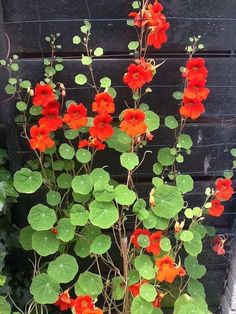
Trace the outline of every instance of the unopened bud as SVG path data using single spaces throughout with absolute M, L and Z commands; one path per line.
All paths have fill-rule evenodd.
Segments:
M 34 97 L 32 96 L 34 96 L 34 90 L 32 89 L 31 88 L 29 92 L 30 96 Z

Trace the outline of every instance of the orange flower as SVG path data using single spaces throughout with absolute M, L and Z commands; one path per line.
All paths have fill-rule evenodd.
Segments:
M 205 66 L 205 62 L 203 58 L 191 58 L 187 63 L 185 72 L 183 72 L 183 77 L 184 77 L 189 81 L 191 81 L 195 79 L 205 80 L 207 78 L 208 72 L 207 68 Z
M 43 85 L 37 84 L 34 93 L 33 101 L 33 105 L 45 107 L 48 103 L 53 102 L 56 98 L 55 94 L 53 92 L 53 88 L 48 84 Z
M 103 311 L 101 309 L 97 308 L 93 309 L 95 310 L 87 309 L 83 310 L 82 314 L 103 314 Z M 80 313 L 75 313 L 78 314 Z
M 114 132 L 113 128 L 110 124 L 112 120 L 112 117 L 108 114 L 104 113 L 100 115 L 97 115 L 94 119 L 94 126 L 90 127 L 89 131 L 90 135 L 94 137 L 100 139 L 98 140 L 104 141 L 111 137 L 112 136 Z
M 184 96 L 190 99 L 195 99 L 200 100 L 198 101 L 204 100 L 208 97 L 209 93 L 209 89 L 207 88 L 205 88 L 206 82 L 206 80 L 204 80 L 197 78 L 195 78 L 191 81 L 190 81 L 187 87 L 184 91 Z
M 46 128 L 42 126 L 38 127 L 36 126 L 32 126 L 30 130 L 30 134 L 31 138 L 29 141 L 30 145 L 32 149 L 37 149 L 42 152 L 44 152 L 46 149 L 51 148 L 55 145 L 55 143 L 49 136 L 49 132 Z
M 146 249 L 148 253 L 153 253 L 155 255 L 159 255 L 160 251 L 160 243 L 162 235 L 162 233 L 161 231 L 157 231 L 157 232 L 152 233 L 149 238 L 150 242 L 150 244 Z
M 148 283 L 148 281 L 146 280 L 141 280 L 141 281 L 128 287 L 128 291 L 135 297 L 139 295 L 140 293 L 140 289 L 143 284 Z
M 86 309 L 93 310 L 94 308 L 93 299 L 88 295 L 84 295 L 86 296 L 78 296 L 73 302 L 73 307 L 75 311 L 76 314 L 80 314 L 84 313 L 85 308 Z
M 223 200 L 225 201 L 229 200 L 232 196 L 233 192 L 234 192 L 232 187 L 232 183 L 231 179 L 227 178 L 225 179 L 220 178 L 215 181 L 216 190 L 215 196 L 218 200 L 223 201 Z
M 92 111 L 94 112 L 98 112 L 99 114 L 106 113 L 110 113 L 108 114 L 114 113 L 115 109 L 115 104 L 114 104 L 112 96 L 105 92 L 101 92 L 103 93 L 99 93 L 95 96 L 95 100 L 92 104 Z
M 42 112 L 43 118 L 39 119 L 39 122 L 40 126 L 43 126 L 50 131 L 54 131 L 61 127 L 63 122 L 61 117 L 59 115 L 59 109 L 60 105 L 57 101 L 49 103 L 45 106 Z
M 147 129 L 147 126 L 144 121 L 145 120 L 145 116 L 144 112 L 139 109 L 128 109 L 124 111 L 123 116 L 123 120 L 120 124 L 120 126 L 121 130 L 125 131 L 129 136 L 134 137 L 145 133 Z
M 148 235 L 146 236 L 150 237 L 150 233 L 149 230 L 138 228 L 138 230 L 137 228 L 131 236 L 131 242 L 136 248 L 140 248 L 139 244 L 138 243 L 138 237 L 141 235 Z
M 91 135 L 88 140 L 86 139 L 80 141 L 78 147 L 80 148 L 89 147 L 94 148 L 94 149 L 99 151 L 100 150 L 104 150 L 106 147 L 106 145 L 96 138 L 93 138 Z
M 159 259 L 156 261 L 156 265 L 158 269 L 156 279 L 160 282 L 167 281 L 165 282 L 171 283 L 175 280 L 176 276 L 183 276 L 186 274 L 184 269 L 180 266 L 175 266 L 174 260 L 169 256 L 164 256 L 164 257 Z
M 183 100 L 183 104 L 180 108 L 179 111 L 182 116 L 186 118 L 190 118 L 194 120 L 200 117 L 203 112 L 204 114 L 205 110 L 203 103 L 201 103 L 200 99 L 190 99 L 186 97 L 185 96 Z
M 69 290 L 67 290 L 65 291 L 59 295 L 59 299 L 53 304 L 57 306 L 60 308 L 60 311 L 66 311 L 70 308 L 71 308 L 73 303 L 73 299 L 71 299 L 69 294 Z
M 87 114 L 87 110 L 82 103 L 78 104 L 79 105 L 73 104 L 69 105 L 68 110 L 67 108 L 67 113 L 64 115 L 63 120 L 66 124 L 68 124 L 71 129 L 78 129 L 87 125 L 87 122 L 88 120 L 86 116 Z
M 143 60 L 139 60 L 136 62 L 140 63 L 138 65 L 134 64 L 130 64 L 127 70 L 127 74 L 126 72 L 122 81 L 132 89 L 138 89 L 142 87 L 147 83 L 151 82 L 153 78 L 153 72 L 151 67 L 148 63 Z
M 149 4 L 148 7 L 148 22 L 149 26 L 157 26 L 166 21 L 166 19 L 164 15 L 162 14 L 161 13 L 163 9 L 163 6 L 157 1 L 156 0 L 154 4 Z
M 211 202 L 211 207 L 209 209 L 209 215 L 216 217 L 217 217 L 221 216 L 224 211 L 224 205 L 221 204 L 220 200 L 216 199 L 213 199 Z

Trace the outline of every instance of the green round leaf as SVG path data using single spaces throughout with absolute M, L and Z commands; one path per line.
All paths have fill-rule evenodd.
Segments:
M 190 277 L 194 279 L 198 279 L 202 277 L 203 277 L 206 272 L 206 267 L 202 265 L 199 265 L 197 258 L 192 256 L 187 256 L 185 259 L 184 264 L 187 272 Z
M 33 229 L 39 231 L 48 230 L 52 228 L 55 223 L 57 219 L 55 211 L 42 204 L 38 204 L 34 206 L 33 206 L 30 211 L 28 215 L 28 221 L 32 228 Z
M 58 234 L 56 235 L 57 239 L 61 240 L 64 242 L 68 242 L 72 240 L 74 238 L 75 232 L 76 227 L 72 225 L 69 218 L 61 218 L 59 221 L 57 226 Z
M 177 187 L 180 192 L 185 193 L 189 192 L 193 190 L 193 182 L 194 184 L 192 177 L 189 175 L 178 175 L 176 178 L 176 183 Z
M 169 239 L 170 238 L 164 237 L 163 237 L 160 242 L 160 247 L 163 251 L 168 252 L 171 250 L 171 243 Z
M 88 225 L 84 226 L 80 233 L 80 234 L 86 238 L 91 242 L 99 235 L 101 235 L 101 231 L 100 228 L 97 227 L 91 224 L 86 224 Z
M 199 281 L 191 278 L 188 283 L 188 287 L 187 288 L 188 292 L 192 297 L 196 298 L 200 296 L 205 299 L 206 295 L 205 294 L 205 290 L 203 284 Z
M 185 242 L 189 242 L 194 239 L 192 238 L 194 237 L 192 232 L 188 230 L 185 230 L 181 232 L 180 235 L 180 239 Z
M 92 253 L 101 255 L 107 252 L 110 248 L 112 243 L 111 240 L 110 236 L 106 235 L 100 235 L 94 239 L 92 243 L 90 248 Z
M 163 169 L 163 168 L 162 164 L 161 164 L 157 162 L 157 164 L 156 162 L 153 166 L 153 170 L 154 174 L 159 175 L 162 173 Z
M 180 147 L 185 149 L 189 149 L 191 148 L 193 144 L 192 140 L 190 136 L 186 134 L 181 134 L 178 138 L 178 145 L 177 143 L 178 147 Z
M 56 64 L 55 66 L 55 70 L 59 72 L 63 70 L 64 68 L 65 67 L 61 64 Z
M 131 41 L 130 43 L 129 41 L 128 48 L 130 50 L 136 50 L 139 46 L 139 42 L 137 41 Z
M 158 129 L 160 125 L 160 119 L 158 115 L 152 111 L 149 111 L 149 110 L 145 112 L 145 122 L 147 126 L 149 131 L 151 132 Z
M 32 247 L 39 255 L 43 256 L 47 256 L 51 254 L 53 254 L 57 252 L 59 247 L 59 242 L 56 238 L 54 234 L 50 231 L 36 231 L 32 236 Z
M 7 86 L 6 84 L 5 90 L 6 94 L 10 95 L 14 95 L 15 94 L 17 89 L 15 89 L 17 88 L 13 85 L 8 84 Z
M 97 57 L 99 57 L 103 55 L 104 53 L 104 52 L 103 48 L 99 47 L 97 47 L 94 51 L 94 55 Z
M 101 180 L 104 184 L 109 182 L 110 180 L 110 176 L 108 172 L 101 168 L 95 168 L 91 173 L 90 175 L 92 179 L 94 184 L 97 182 L 101 182 Z
M 30 292 L 33 296 L 35 301 L 36 302 L 40 304 L 52 304 L 56 302 L 59 296 L 60 292 L 60 287 L 58 283 L 54 280 L 47 274 L 40 274 L 36 276 L 35 276 L 30 287 Z
M 92 63 L 92 58 L 88 56 L 83 56 L 81 59 L 82 64 L 85 65 L 91 65 Z
M 90 254 L 90 244 L 88 240 L 84 238 L 79 238 L 76 243 L 75 248 L 74 246 L 74 250 L 76 254 L 76 255 L 82 258 L 85 258 L 89 256 Z
M 74 204 L 70 210 L 70 220 L 72 225 L 77 226 L 85 226 L 88 221 L 89 216 L 89 212 L 83 206 L 79 204 Z
M 81 38 L 80 37 L 76 35 L 76 36 L 73 37 L 73 44 L 76 44 L 77 45 L 81 43 Z
M 132 302 L 131 309 L 131 314 L 152 314 L 153 307 L 151 303 L 146 301 L 142 298 L 140 296 L 136 296 L 133 300 Z
M 150 241 L 148 236 L 143 234 L 141 234 L 140 236 L 139 234 L 137 241 L 140 247 L 145 248 L 149 246 L 150 245 Z
M 102 77 L 104 78 L 100 79 L 100 83 L 101 87 L 106 88 L 110 87 L 111 85 L 111 79 L 107 77 Z
M 27 104 L 26 103 L 22 101 L 18 101 L 16 104 L 16 108 L 20 111 L 25 111 L 27 108 Z
M 76 158 L 79 162 L 83 163 L 87 163 L 91 160 L 92 156 L 91 152 L 89 150 L 83 149 L 79 149 L 76 153 Z
M 68 140 L 72 140 L 77 138 L 79 134 L 79 131 L 78 130 L 70 129 L 69 130 L 65 130 L 64 132 L 65 138 L 70 139 Z
M 67 283 L 73 280 L 76 275 L 78 271 L 78 265 L 75 258 L 72 256 L 68 254 L 62 254 L 62 255 L 58 257 L 53 261 L 50 262 L 48 266 L 47 272 L 49 276 L 57 282 L 60 283 Z
M 92 191 L 93 187 L 93 183 L 92 178 L 87 174 L 83 174 L 85 175 L 80 175 L 73 178 L 72 183 L 72 188 L 75 193 L 80 193 L 78 194 L 86 195 Z
M 94 296 L 101 294 L 103 289 L 103 284 L 102 280 L 99 275 L 93 273 L 88 271 L 84 272 L 85 273 L 80 274 L 79 278 L 75 285 L 75 293 L 78 285 L 87 295 Z
M 55 206 L 60 204 L 61 200 L 61 194 L 59 192 L 55 191 L 49 191 L 46 195 L 47 203 L 52 206 Z
M 194 232 L 192 231 L 194 237 L 193 238 L 190 242 L 184 242 L 184 247 L 187 253 L 192 256 L 196 256 L 202 252 L 202 245 L 201 236 L 198 232 L 194 231 Z
M 118 204 L 123 205 L 128 205 L 128 206 L 133 204 L 136 198 L 136 196 L 135 192 L 130 190 L 126 185 L 120 184 L 122 185 L 118 185 L 115 189 L 115 199 Z
M 61 144 L 59 148 L 59 152 L 62 158 L 69 160 L 73 159 L 74 155 L 75 155 L 75 151 L 74 148 L 69 145 L 70 144 L 65 143 L 63 144 Z
M 173 93 L 173 98 L 177 100 L 181 100 L 183 97 L 183 93 L 178 91 L 177 91 Z
M 93 195 L 94 195 L 96 200 L 100 202 L 110 202 L 114 199 L 115 195 L 115 192 L 113 186 L 108 184 L 104 184 L 104 182 L 100 181 L 99 181 L 95 183 L 94 188 Z
M 174 129 L 178 127 L 178 122 L 174 116 L 167 116 L 165 119 L 165 126 L 169 128 L 170 129 Z
M 0 296 L 0 314 L 11 314 L 11 307 L 10 305 L 3 296 Z
M 183 197 L 176 187 L 167 185 L 168 184 L 164 184 L 162 185 L 156 189 L 154 196 L 156 205 L 152 209 L 155 214 L 160 217 L 167 218 L 167 219 L 172 218 L 182 210 L 184 203 Z
M 152 284 L 143 284 L 142 286 L 141 284 L 140 292 L 140 296 L 145 300 L 148 302 L 152 302 L 156 299 L 157 293 L 156 289 L 155 288 Z
M 79 75 L 76 75 L 75 79 L 75 83 L 79 85 L 85 85 L 83 84 L 87 83 L 87 77 L 86 76 L 82 74 L 77 74 Z
M 157 159 L 160 163 L 160 164 L 164 166 L 168 166 L 172 165 L 175 161 L 175 156 L 171 153 L 171 149 L 167 147 L 165 148 L 161 148 L 158 153 Z
M 122 166 L 125 168 L 129 170 L 133 170 L 139 163 L 139 159 L 137 155 L 134 153 L 123 153 L 120 157 L 120 161 Z
M 72 176 L 66 173 L 64 173 L 60 174 L 57 178 L 57 183 L 59 188 L 64 189 L 69 189 L 71 187 L 72 177 Z
M 153 213 L 154 212 L 149 211 L 149 216 L 145 219 L 142 221 L 145 228 L 148 229 L 152 229 L 156 226 L 157 222 L 157 218 L 156 217 Z
M 107 229 L 111 227 L 118 220 L 119 216 L 118 210 L 114 204 L 113 202 L 101 202 L 94 201 L 89 204 L 90 211 L 90 220 L 92 224 L 99 227 L 103 229 Z
M 43 181 L 42 177 L 40 173 L 35 171 L 31 171 L 30 169 L 26 168 L 22 168 L 22 169 L 16 172 L 14 176 L 14 183 L 13 183 L 15 188 L 18 192 L 27 194 L 31 194 L 37 191 L 41 186 Z
M 137 256 L 134 261 L 134 265 L 137 270 L 139 271 L 142 267 L 153 268 L 153 263 L 151 259 L 148 255 L 143 254 L 138 256 Z
M 37 116 L 41 114 L 42 112 L 42 107 L 40 106 L 32 106 L 29 111 L 29 113 L 33 116 Z
M 35 231 L 30 226 L 26 226 L 28 227 L 23 228 L 20 230 L 19 241 L 24 250 L 32 250 L 32 236 Z

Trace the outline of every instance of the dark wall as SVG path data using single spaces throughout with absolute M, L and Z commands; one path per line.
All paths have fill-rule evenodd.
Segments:
M 159 52 L 152 50 L 148 53 L 158 61 L 167 60 L 152 83 L 153 94 L 146 97 L 145 102 L 162 117 L 172 114 L 178 115 L 178 104 L 172 97 L 172 93 L 181 88 L 181 77 L 178 68 L 185 63 L 186 59 L 184 48 L 190 36 L 201 34 L 205 49 L 200 55 L 206 59 L 209 72 L 208 88 L 212 91 L 206 103 L 206 113 L 201 119 L 187 124 L 186 132 L 192 136 L 194 145 L 192 155 L 185 160 L 184 171 L 188 171 L 196 181 L 195 190 L 188 196 L 190 204 L 199 204 L 203 196 L 207 184 L 211 184 L 217 176 L 221 176 L 224 170 L 231 167 L 232 162 L 229 152 L 231 148 L 235 146 L 236 116 L 236 61 L 235 57 L 236 41 L 236 0 L 162 0 L 166 15 L 171 25 L 168 42 Z M 122 76 L 131 59 L 127 47 L 130 40 L 135 40 L 135 30 L 126 26 L 127 15 L 131 8 L 132 1 L 122 0 L 49 0 L 2 0 L 2 16 L 3 20 L 0 26 L 0 41 L 2 45 L 1 58 L 7 54 L 7 47 L 4 31 L 8 34 L 11 44 L 11 53 L 16 53 L 20 56 L 21 70 L 21 76 L 35 83 L 42 78 L 43 70 L 42 58 L 49 55 L 50 51 L 44 39 L 47 34 L 61 32 L 62 49 L 59 54 L 65 58 L 65 71 L 57 75 L 57 80 L 65 83 L 68 91 L 68 99 L 78 100 L 89 106 L 93 96 L 91 89 L 75 85 L 73 76 L 82 71 L 82 67 L 78 59 L 82 53 L 81 48 L 72 44 L 72 37 L 79 33 L 84 18 L 89 18 L 92 24 L 92 45 L 96 47 L 100 46 L 104 48 L 105 56 L 94 62 L 96 78 L 107 75 L 113 78 L 112 84 L 118 91 L 117 105 L 118 111 L 124 108 L 124 99 L 130 100 L 130 91 L 122 84 Z M 219 305 L 228 266 L 227 258 L 216 256 L 212 251 L 208 242 L 202 258 L 207 265 L 208 272 L 204 279 L 208 295 L 209 303 L 213 308 L 215 314 Z M 1 101 L 0 106 L 1 117 L 7 131 L 6 135 L 9 152 L 14 161 L 11 166 L 14 171 L 29 153 L 27 147 L 22 146 L 17 139 L 14 123 L 14 100 L 6 101 L 7 96 L 1 91 L 4 84 L 3 72 L 0 72 Z M 159 147 L 172 144 L 171 133 L 161 128 L 157 134 L 156 138 L 149 147 L 154 153 L 147 160 L 137 174 L 143 192 L 149 192 L 151 172 L 150 162 L 154 160 Z M 228 234 L 233 238 L 231 231 L 234 223 L 235 211 L 234 201 L 228 203 L 224 215 L 218 219 L 210 219 L 219 233 Z M 116 176 L 119 172 L 117 168 L 116 156 L 111 152 L 107 152 L 111 172 Z

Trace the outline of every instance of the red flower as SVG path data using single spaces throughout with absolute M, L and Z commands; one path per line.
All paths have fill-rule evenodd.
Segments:
M 50 229 L 51 232 L 56 235 L 58 234 L 58 230 L 54 227 Z
M 91 137 L 90 136 L 88 140 L 86 139 L 80 141 L 78 147 L 79 145 L 79 148 L 89 147 L 93 148 L 97 150 L 104 150 L 106 147 L 106 145 L 96 138 Z
M 180 108 L 179 111 L 182 116 L 186 118 L 190 118 L 194 120 L 200 117 L 201 115 L 201 114 L 205 112 L 205 109 L 203 103 L 198 99 L 190 99 L 186 97 L 184 97 L 183 100 L 183 104 Z
M 55 145 L 55 143 L 49 136 L 49 131 L 43 126 L 38 127 L 36 126 L 32 126 L 30 130 L 30 134 L 31 138 L 29 141 L 30 145 L 32 149 L 38 149 L 39 151 L 44 152 L 46 149 L 51 148 Z
M 148 22 L 149 26 L 157 26 L 161 24 L 166 21 L 166 20 L 165 16 L 160 12 L 163 10 L 163 6 L 159 3 L 156 0 L 154 4 L 149 4 L 148 7 Z
M 141 281 L 128 287 L 128 291 L 135 297 L 139 295 L 140 293 L 140 289 L 143 284 L 148 283 L 148 281 L 146 280 L 141 280 Z
M 61 127 L 63 122 L 61 117 L 59 115 L 59 111 L 60 105 L 58 102 L 54 101 L 55 102 L 48 103 L 47 106 L 45 106 L 42 112 L 42 115 L 46 116 L 40 119 L 39 118 L 39 122 L 40 126 L 43 126 L 50 131 L 54 131 Z
M 145 119 L 145 115 L 143 111 L 139 109 L 128 109 L 124 111 L 123 116 L 123 120 L 120 124 L 120 126 L 121 130 L 125 131 L 129 136 L 134 137 L 145 133 L 147 129 L 147 126 L 144 121 Z
M 146 236 L 150 237 L 150 233 L 149 230 L 143 229 L 136 229 L 132 235 L 131 236 L 131 242 L 136 248 L 140 248 L 139 244 L 138 243 L 138 237 L 141 235 L 148 235 Z
M 66 311 L 73 306 L 73 299 L 71 299 L 69 294 L 69 290 L 67 290 L 65 291 L 59 295 L 59 299 L 53 304 L 57 306 L 60 308 L 60 311 Z
M 148 23 L 147 14 L 145 10 L 142 10 L 141 14 L 138 12 L 133 12 L 129 13 L 129 17 L 135 18 L 134 19 L 134 25 L 137 27 L 142 27 L 146 25 Z
M 160 282 L 167 281 L 165 282 L 171 283 L 175 280 L 176 276 L 184 276 L 186 273 L 184 269 L 180 266 L 175 266 L 174 260 L 169 256 L 164 256 L 156 261 L 156 265 L 158 269 L 156 279 Z
M 212 245 L 213 251 L 214 251 L 219 255 L 223 255 L 225 254 L 225 250 L 224 247 L 225 243 L 227 240 L 227 238 L 219 237 L 221 236 L 216 236 L 215 238 L 214 236 L 212 243 L 213 241 L 213 247 Z
M 134 64 L 130 64 L 127 70 L 127 74 L 126 72 L 122 81 L 132 89 L 134 89 L 134 90 L 142 87 L 147 83 L 148 83 L 152 80 L 153 76 L 153 74 L 151 66 L 147 63 L 142 60 L 139 60 L 139 65 Z
M 159 292 L 157 295 L 156 299 L 152 302 L 153 306 L 153 307 L 160 308 L 161 306 L 161 302 L 165 295 L 164 294 Z
M 159 255 L 160 251 L 160 243 L 162 235 L 162 232 L 161 231 L 157 231 L 157 232 L 152 233 L 150 237 L 149 236 L 150 242 L 150 244 L 146 249 L 148 253 L 153 253 L 155 255 Z
M 105 113 L 110 113 L 108 114 L 114 113 L 115 109 L 115 104 L 114 104 L 112 96 L 105 92 L 101 92 L 103 93 L 100 93 L 95 96 L 95 100 L 92 104 L 92 111 L 97 112 L 100 114 Z
M 93 299 L 88 295 L 84 295 L 86 296 L 78 296 L 73 302 L 73 307 L 75 310 L 76 314 L 82 314 L 85 309 L 88 309 L 93 310 L 94 308 Z
M 185 78 L 189 81 L 191 81 L 195 79 L 205 80 L 207 78 L 208 72 L 207 68 L 205 66 L 205 62 L 203 58 L 191 58 L 187 63 L 185 72 L 183 72 L 183 77 L 187 77 Z
M 83 310 L 82 314 L 103 314 L 104 313 L 101 309 L 97 308 L 96 308 L 92 310 L 91 309 L 87 309 Z M 76 312 L 75 314 L 80 314 Z
M 87 114 L 87 110 L 81 102 L 80 104 L 76 105 L 77 104 L 72 104 L 68 107 L 67 112 L 64 116 L 62 121 L 69 125 L 70 128 L 73 129 L 78 129 L 87 125 L 87 122 L 88 120 L 86 116 Z
M 232 183 L 231 179 L 227 178 L 225 179 L 219 178 L 215 183 L 216 189 L 215 196 L 218 200 L 222 201 L 226 201 L 230 199 L 232 196 L 233 192 L 234 192 L 232 187 Z
M 166 34 L 166 31 L 169 29 L 170 25 L 168 22 L 166 22 L 162 24 L 161 27 L 156 26 L 152 27 L 152 31 L 148 34 L 147 40 L 147 44 L 150 46 L 152 46 L 157 49 L 161 48 L 162 44 L 166 43 L 168 38 Z
M 112 117 L 108 114 L 104 114 L 98 115 L 94 118 L 94 126 L 90 127 L 89 131 L 90 135 L 94 137 L 100 139 L 98 140 L 104 141 L 111 137 L 112 136 L 114 132 L 113 128 L 110 124 L 112 120 Z
M 204 100 L 208 97 L 209 93 L 209 89 L 207 88 L 205 88 L 206 82 L 206 80 L 203 80 L 198 78 L 194 78 L 193 80 L 189 82 L 187 87 L 184 91 L 184 96 L 190 99 L 195 99 L 200 100 L 198 101 Z
M 212 216 L 218 217 L 221 216 L 224 210 L 224 205 L 221 204 L 220 200 L 217 199 L 213 199 L 211 202 L 211 208 L 209 208 L 209 214 Z
M 55 101 L 56 97 L 54 93 L 53 92 L 53 88 L 48 84 L 43 85 L 37 84 L 35 90 L 33 100 L 33 105 L 46 107 L 45 106 L 49 103 Z

